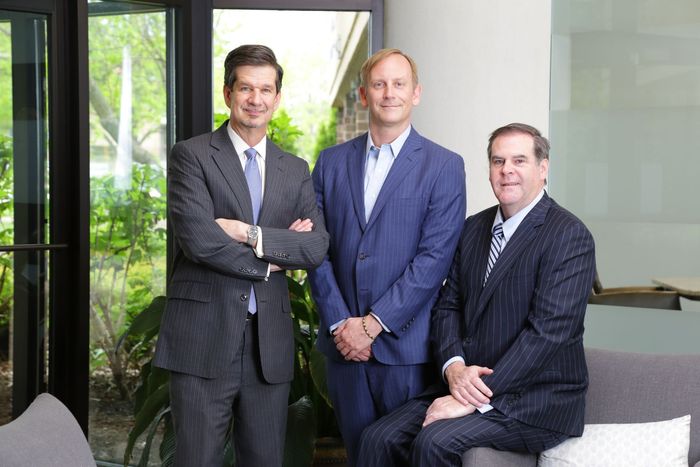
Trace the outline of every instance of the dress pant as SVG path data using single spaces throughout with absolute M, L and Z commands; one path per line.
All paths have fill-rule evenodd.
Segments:
M 505 451 L 539 453 L 556 445 L 568 438 L 567 435 L 527 425 L 506 416 L 494 408 L 483 415 L 477 411 L 472 414 L 458 418 L 436 421 L 422 429 L 422 425 L 426 412 L 435 397 L 429 396 L 411 400 L 400 408 L 376 422 L 364 431 L 361 439 L 358 465 L 365 467 L 452 467 L 462 466 L 461 455 L 472 447 L 489 447 Z
M 255 315 L 246 322 L 245 335 L 229 369 L 216 378 L 209 379 L 171 371 L 170 396 L 176 439 L 175 467 L 221 467 L 228 428 L 233 416 L 232 440 L 235 450 L 236 463 L 237 467 L 282 466 L 286 426 L 288 398 L 290 383 L 269 384 L 262 378 L 257 333 L 257 319 Z

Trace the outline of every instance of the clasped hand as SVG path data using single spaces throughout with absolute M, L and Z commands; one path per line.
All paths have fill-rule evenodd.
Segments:
M 334 340 L 337 349 L 346 360 L 358 361 L 368 361 L 371 356 L 371 345 L 373 341 L 367 334 L 363 326 L 361 317 L 353 317 L 345 320 L 334 332 Z M 382 330 L 381 326 L 370 314 L 365 317 L 365 324 L 370 332 L 374 336 L 378 335 Z

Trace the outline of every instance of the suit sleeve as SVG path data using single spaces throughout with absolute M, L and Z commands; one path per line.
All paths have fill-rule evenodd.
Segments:
M 551 243 L 541 258 L 535 292 L 530 312 L 524 329 L 493 368 L 493 374 L 484 377 L 483 380 L 496 396 L 507 393 L 520 391 L 530 385 L 534 377 L 547 367 L 560 348 L 574 339 L 582 338 L 584 316 L 594 276 L 595 264 L 594 245 L 592 237 L 583 224 L 575 223 L 551 238 Z
M 448 273 L 465 215 L 466 205 L 464 163 L 460 156 L 450 157 L 441 168 L 430 197 L 428 210 L 421 227 L 421 236 L 415 256 L 398 279 L 379 299 L 372 304 L 371 309 L 391 331 L 393 336 L 400 337 L 405 331 L 404 325 L 410 322 L 414 316 L 416 310 L 422 309 L 433 296 Z
M 461 341 L 461 334 L 463 319 L 463 305 L 465 301 L 461 296 L 460 292 L 462 288 L 461 269 L 463 250 L 466 246 L 464 240 L 467 220 L 460 241 L 446 282 L 441 290 L 439 298 L 434 308 L 431 323 L 432 330 L 431 335 L 431 342 L 438 369 L 442 368 L 449 359 L 458 356 L 465 358 Z
M 286 229 L 282 229 L 263 226 L 264 233 L 263 254 L 263 259 L 287 269 L 309 269 L 318 266 L 323 260 L 327 252 L 329 241 L 329 236 L 325 228 L 324 222 L 316 203 L 311 177 L 309 171 L 308 166 L 305 161 L 301 178 L 296 217 L 300 219 L 311 219 L 314 229 L 310 232 L 297 232 Z
M 322 316 L 323 322 L 330 326 L 343 320 L 351 317 L 348 307 L 343 298 L 335 276 L 330 257 L 326 255 L 320 265 L 314 270 L 309 272 L 309 277 L 312 288 L 314 299 Z M 324 207 L 324 177 L 323 170 L 324 152 L 321 152 L 313 172 L 313 184 L 317 206 L 322 215 Z
M 203 172 L 198 160 L 185 143 L 178 143 L 172 149 L 168 166 L 168 210 L 174 235 L 186 256 L 193 261 L 220 273 L 250 280 L 260 280 L 265 278 L 268 267 L 268 262 L 258 259 L 251 248 L 232 240 L 215 221 L 214 206 Z

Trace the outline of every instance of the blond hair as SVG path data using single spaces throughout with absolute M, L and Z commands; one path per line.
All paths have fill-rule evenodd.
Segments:
M 364 89 L 368 85 L 370 73 L 373 67 L 386 58 L 391 55 L 397 54 L 405 58 L 408 62 L 411 68 L 413 84 L 415 87 L 418 83 L 417 65 L 411 57 L 400 50 L 395 48 L 386 48 L 380 50 L 367 59 L 362 66 L 360 71 L 361 85 Z

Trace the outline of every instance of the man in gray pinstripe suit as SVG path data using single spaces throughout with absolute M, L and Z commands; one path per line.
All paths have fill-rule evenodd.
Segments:
M 461 455 L 470 448 L 486 446 L 509 451 L 541 452 L 572 436 L 580 436 L 583 430 L 584 398 L 588 380 L 582 340 L 584 315 L 594 275 L 594 243 L 591 235 L 582 222 L 551 199 L 544 190 L 549 165 L 549 143 L 534 127 L 517 123 L 498 128 L 490 137 L 488 149 L 491 186 L 500 204 L 466 219 L 449 277 L 433 310 L 431 337 L 435 356 L 442 373 L 442 381 L 423 394 L 372 425 L 363 432 L 359 464 L 364 467 L 402 465 L 439 467 L 461 465 Z
M 168 164 L 169 217 L 174 233 L 174 260 L 169 285 L 167 303 L 156 351 L 155 365 L 171 371 L 170 396 L 177 443 L 175 464 L 180 467 L 221 467 L 227 430 L 233 416 L 233 439 L 238 466 L 282 466 L 289 385 L 293 377 L 294 341 L 285 269 L 314 268 L 324 259 L 329 240 L 317 206 L 307 163 L 280 149 L 266 138 L 267 125 L 279 103 L 283 71 L 270 48 L 258 45 L 244 45 L 227 54 L 223 94 L 230 111 L 230 120 L 215 131 L 174 145 Z

